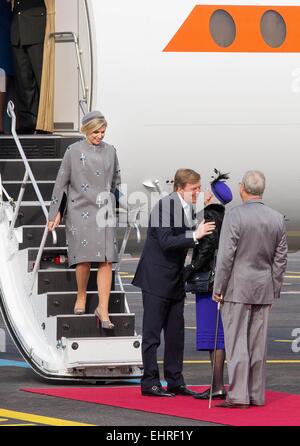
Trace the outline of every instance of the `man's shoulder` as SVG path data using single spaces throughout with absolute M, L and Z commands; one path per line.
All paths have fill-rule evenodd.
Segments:
M 162 196 L 161 200 L 170 201 L 177 199 L 179 200 L 178 193 L 176 192 L 172 192 L 168 194 L 166 194 L 163 198 Z
M 227 218 L 233 218 L 237 217 L 241 218 L 250 216 L 253 213 L 260 212 L 267 216 L 270 216 L 270 220 L 279 221 L 283 221 L 284 217 L 280 212 L 268 206 L 261 201 L 253 201 L 249 202 L 245 202 L 235 206 L 226 211 Z
M 226 209 L 225 215 L 227 219 L 233 217 L 231 218 L 238 216 L 242 211 L 243 213 L 243 202 L 242 204 L 236 205 L 230 208 L 231 209 Z
M 278 211 L 265 204 L 263 201 L 259 201 L 255 202 L 256 201 L 251 201 L 249 202 L 243 203 L 242 206 L 243 208 L 249 210 L 247 211 L 252 211 L 250 210 L 254 208 L 257 210 L 258 208 L 260 212 L 264 212 L 265 214 L 269 214 L 273 218 L 282 219 L 284 218 L 282 214 Z
M 179 197 L 178 198 L 177 192 L 173 192 L 169 194 L 164 196 L 157 201 L 152 208 L 151 213 L 151 217 L 154 218 L 157 216 L 162 215 L 174 215 L 175 213 L 179 215 L 178 212 L 179 212 L 183 209 L 182 208 Z
M 177 192 L 173 192 L 171 193 L 166 195 L 160 198 L 158 202 L 157 201 L 156 206 L 168 204 L 175 201 L 179 203 L 180 203 L 180 200 L 177 194 Z
M 264 205 L 264 208 L 265 212 L 269 214 L 271 219 L 274 221 L 284 222 L 284 216 L 278 211 L 266 205 Z

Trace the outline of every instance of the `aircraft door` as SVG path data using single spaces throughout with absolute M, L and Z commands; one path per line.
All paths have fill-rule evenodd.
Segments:
M 92 62 L 90 38 L 89 18 L 85 0 L 56 0 L 56 24 L 55 33 L 56 49 L 55 84 L 54 127 L 56 132 L 61 133 L 75 133 L 79 131 L 83 107 L 87 111 L 90 109 L 92 77 Z M 78 38 L 78 46 L 76 44 Z M 81 64 L 78 61 L 80 58 Z

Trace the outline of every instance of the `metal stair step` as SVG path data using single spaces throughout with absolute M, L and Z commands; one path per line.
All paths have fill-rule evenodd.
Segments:
M 111 322 L 116 326 L 111 330 L 103 329 L 97 322 L 98 319 L 94 316 L 85 315 L 81 316 L 57 316 L 57 340 L 64 338 L 86 338 L 109 337 L 123 337 L 134 336 L 135 314 L 111 314 L 109 315 Z
M 20 246 L 20 249 L 30 248 L 30 247 L 34 248 L 38 248 L 40 246 L 44 231 L 46 222 L 44 220 L 44 225 L 27 225 L 23 226 L 23 242 Z M 57 246 L 62 247 L 66 247 L 66 241 L 65 226 L 61 225 L 56 229 L 57 239 Z M 45 246 L 50 248 L 54 246 L 52 241 L 52 237 L 49 232 Z
M 54 186 L 55 182 L 53 181 L 46 181 L 44 182 L 37 182 L 40 191 L 44 201 L 50 201 L 51 199 Z M 11 182 L 3 181 L 2 183 L 5 189 L 11 198 L 12 197 L 16 202 L 21 188 L 22 182 Z M 33 201 L 37 199 L 37 196 L 33 186 L 29 181 L 26 186 L 25 191 L 23 197 L 23 201 Z
M 39 267 L 40 270 L 52 268 L 59 269 L 69 269 L 68 264 L 68 250 L 66 246 L 60 247 L 57 245 L 49 247 L 45 247 L 43 251 L 41 261 Z M 29 247 L 28 252 L 28 272 L 32 271 L 34 267 L 37 256 L 39 251 L 39 247 Z M 58 256 L 63 256 L 64 263 L 58 264 L 51 260 Z M 99 265 L 95 266 L 96 267 Z
M 29 160 L 29 163 L 34 175 L 36 181 L 55 181 L 61 162 L 61 158 L 57 159 L 43 159 Z M 24 177 L 25 171 L 25 167 L 22 159 L 0 159 L 0 171 L 3 182 L 8 181 L 22 181 Z
M 38 270 L 38 289 L 37 293 L 42 294 L 46 293 L 53 292 L 77 291 L 76 274 L 75 268 L 73 269 L 56 269 Z M 97 269 L 91 269 L 90 277 L 88 282 L 87 291 L 97 292 Z M 113 270 L 112 279 L 112 285 L 111 290 L 115 290 L 115 270 Z
M 27 202 L 22 202 L 22 204 L 19 211 L 18 216 L 15 227 L 26 225 L 26 226 L 31 225 L 46 225 L 46 219 L 39 202 L 37 201 L 29 201 Z M 49 211 L 49 202 L 45 202 L 47 208 Z
M 69 315 L 73 314 L 74 306 L 76 301 L 77 293 L 47 293 L 47 317 L 62 315 Z M 109 313 L 125 313 L 125 293 L 118 291 L 112 291 L 110 295 L 109 308 Z M 93 314 L 98 304 L 98 293 L 87 293 L 86 310 L 86 314 Z
M 48 158 L 62 158 L 67 147 L 71 144 L 83 138 L 79 136 L 66 137 L 57 135 L 52 136 L 42 135 L 29 135 L 27 136 L 21 136 L 20 141 L 27 158 L 35 159 Z M 20 155 L 15 142 L 12 136 L 5 136 L 0 138 L 0 159 L 19 159 Z
M 41 261 L 39 266 L 39 270 L 60 269 L 58 270 L 65 269 L 65 270 L 69 269 L 68 262 L 68 250 L 66 246 L 60 247 L 57 245 L 53 247 L 53 243 L 51 247 L 46 247 L 43 251 Z M 39 248 L 33 248 L 29 247 L 28 252 L 28 272 L 32 271 L 38 254 Z M 60 264 L 56 264 L 50 260 L 59 255 L 65 256 L 66 258 L 64 263 Z M 98 269 L 99 266 L 99 262 L 91 262 L 91 268 Z M 47 258 L 47 260 L 43 259 Z
M 141 354 L 141 350 L 142 336 L 131 336 L 129 337 L 71 338 L 67 338 L 58 342 L 64 350 L 65 357 L 68 362 L 68 366 L 77 371 L 85 374 L 88 368 L 92 374 L 98 369 L 102 376 L 104 373 L 108 377 L 116 377 L 121 373 L 123 377 L 127 375 L 132 377 L 135 368 L 135 377 L 140 378 L 142 374 L 143 366 Z

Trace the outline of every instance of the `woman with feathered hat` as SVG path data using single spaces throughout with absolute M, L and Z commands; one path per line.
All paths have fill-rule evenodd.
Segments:
M 216 328 L 217 312 L 217 304 L 212 299 L 212 292 L 213 280 L 208 292 L 204 292 L 197 289 L 197 282 L 192 280 L 193 276 L 198 272 L 208 272 L 213 271 L 215 263 L 221 228 L 225 212 L 225 205 L 232 200 L 232 193 L 225 181 L 229 178 L 228 174 L 223 174 L 215 169 L 215 177 L 211 184 L 212 197 L 207 204 L 204 210 L 204 218 L 206 222 L 210 221 L 214 221 L 216 225 L 215 231 L 211 234 L 200 240 L 198 245 L 193 249 L 192 263 L 186 267 L 185 278 L 191 286 L 186 289 L 196 295 L 196 342 L 198 351 L 209 351 L 212 365 L 213 364 L 214 348 Z M 213 381 L 212 398 L 218 398 L 225 399 L 226 395 L 223 379 L 223 373 L 225 357 L 224 335 L 222 321 L 220 320 L 218 331 L 218 338 Z M 201 393 L 197 393 L 194 397 L 197 399 L 209 399 L 210 388 Z

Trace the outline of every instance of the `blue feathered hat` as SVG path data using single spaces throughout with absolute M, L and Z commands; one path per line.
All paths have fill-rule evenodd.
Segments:
M 211 189 L 213 193 L 220 202 L 224 205 L 232 201 L 233 197 L 231 190 L 227 184 L 225 182 L 229 177 L 229 173 L 223 174 L 219 171 L 217 169 L 213 169 L 216 175 L 211 183 Z

